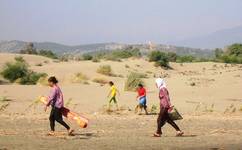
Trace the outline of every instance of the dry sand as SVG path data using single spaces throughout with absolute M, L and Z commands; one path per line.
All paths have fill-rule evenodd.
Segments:
M 75 130 L 75 136 L 67 136 L 63 127 L 57 124 L 58 135 L 54 137 L 50 137 L 45 134 L 49 131 L 48 113 L 43 112 L 43 104 L 33 104 L 33 102 L 39 95 L 47 95 L 50 89 L 42 85 L 25 85 L 9 84 L 2 81 L 0 87 L 0 97 L 7 97 L 8 101 L 0 102 L 0 141 L 0 150 L 25 149 L 100 149 L 108 150 L 113 149 L 201 149 L 242 149 L 242 110 L 240 110 L 242 105 L 242 65 L 227 65 L 220 63 L 187 63 L 181 64 L 175 63 L 171 63 L 173 70 L 165 70 L 154 67 L 153 63 L 148 62 L 143 59 L 131 59 L 120 62 L 103 61 L 96 63 L 88 61 L 72 62 L 56 62 L 50 59 L 38 56 L 22 55 L 29 64 L 32 69 L 38 72 L 44 72 L 50 75 L 55 75 L 60 81 L 60 85 L 64 94 L 65 100 L 70 108 L 76 112 L 83 114 L 90 119 L 90 126 L 86 129 L 81 129 L 77 127 L 75 123 L 67 121 L 72 125 Z M 166 79 L 171 96 L 172 102 L 184 116 L 183 120 L 177 122 L 185 133 L 184 137 L 175 137 L 175 132 L 168 124 L 163 128 L 164 135 L 160 138 L 153 138 L 152 135 L 156 129 L 156 121 L 157 115 L 135 115 L 133 110 L 137 102 L 135 99 L 136 93 L 132 92 L 127 92 L 123 90 L 127 74 L 132 71 L 148 74 L 149 78 L 145 79 L 146 86 L 148 93 L 148 107 L 160 104 L 157 95 L 157 90 L 154 83 L 155 77 L 162 76 Z M 118 98 L 119 105 L 126 109 L 109 114 L 103 112 L 103 105 L 107 104 L 107 100 L 106 96 L 109 89 L 108 85 L 102 86 L 91 81 L 95 78 L 101 78 L 114 81 L 122 94 Z M 109 77 L 96 73 L 98 66 L 107 64 L 111 65 L 114 73 L 124 77 Z M 89 84 L 72 83 L 73 75 L 79 72 L 87 75 Z M 0 54 L 0 68 L 8 61 L 12 61 L 16 55 L 14 54 Z

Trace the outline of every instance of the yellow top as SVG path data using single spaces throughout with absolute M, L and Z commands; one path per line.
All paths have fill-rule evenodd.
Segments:
M 115 97 L 117 92 L 117 88 L 113 85 L 111 87 L 111 97 Z

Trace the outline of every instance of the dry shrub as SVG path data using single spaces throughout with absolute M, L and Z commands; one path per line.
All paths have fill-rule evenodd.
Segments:
M 5 103 L 1 105 L 0 106 L 0 111 L 4 111 L 9 105 L 9 103 Z
M 85 84 L 89 82 L 86 81 L 90 79 L 84 74 L 80 72 L 78 73 L 76 73 L 73 78 L 72 81 L 74 83 L 81 83 Z
M 125 63 L 125 68 L 130 68 L 130 66 L 126 64 Z
M 49 86 L 48 85 L 48 77 L 47 76 L 45 77 L 40 77 L 38 81 L 37 80 L 37 85 Z
M 241 111 L 242 113 L 242 106 L 240 106 L 239 111 Z
M 148 109 L 150 113 L 148 114 L 155 115 L 159 113 L 159 106 L 157 105 L 152 104 L 151 108 L 149 109 Z
M 98 73 L 109 76 L 113 76 L 112 70 L 110 65 L 103 65 L 99 66 L 99 68 L 97 69 L 97 73 Z
M 138 73 L 131 72 L 128 76 L 126 81 L 125 84 L 125 90 L 128 91 L 136 91 L 136 90 L 138 86 L 138 84 L 144 84 L 144 82 L 141 78 L 144 76 L 142 74 L 142 76 Z
M 109 82 L 107 79 L 103 78 L 94 78 L 92 81 L 96 83 L 98 83 L 102 85 L 103 85 Z

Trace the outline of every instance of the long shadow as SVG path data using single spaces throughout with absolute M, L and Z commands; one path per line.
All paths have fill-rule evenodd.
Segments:
M 1 102 L 9 102 L 14 100 L 11 99 L 7 99 L 9 98 L 1 100 L 0 101 Z
M 186 135 L 178 136 L 163 136 L 166 137 L 171 137 L 184 138 L 193 137 L 197 137 L 199 135 L 191 134 L 184 134 Z
M 70 136 L 77 137 L 79 139 L 89 139 L 93 137 L 99 137 L 95 134 L 90 132 L 86 133 L 74 133 Z

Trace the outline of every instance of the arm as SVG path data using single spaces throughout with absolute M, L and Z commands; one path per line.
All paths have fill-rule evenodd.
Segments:
M 46 105 L 47 107 L 52 103 L 50 102 L 54 102 L 53 101 L 56 96 L 56 92 L 57 94 L 56 89 L 52 89 L 49 96 L 48 97 L 48 101 Z
M 107 96 L 107 97 L 111 97 L 110 96 L 112 92 L 111 90 L 110 90 Z

